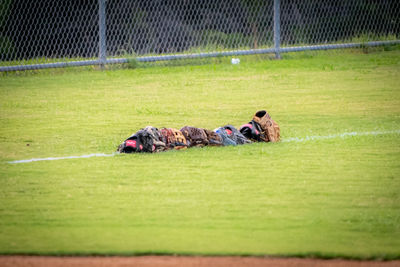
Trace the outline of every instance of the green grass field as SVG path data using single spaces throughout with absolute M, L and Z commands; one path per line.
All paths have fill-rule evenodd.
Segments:
M 45 71 L 27 75 L 9 74 L 0 77 L 0 254 L 115 255 L 160 254 L 209 255 L 272 255 L 314 257 L 339 257 L 365 259 L 399 259 L 400 253 L 400 51 L 398 47 L 387 51 L 376 49 L 367 54 L 360 50 L 284 55 L 284 61 L 256 60 L 252 57 L 242 57 L 240 65 L 229 65 L 229 59 L 222 58 L 211 61 L 218 64 L 184 65 L 175 64 L 103 71 L 83 69 Z M 179 128 L 188 125 L 212 129 L 229 123 L 238 127 L 248 121 L 258 109 L 267 109 L 280 126 L 283 143 L 262 143 L 233 147 L 210 147 L 160 153 L 9 164 L 11 160 L 82 155 L 94 153 L 113 153 L 120 142 L 133 132 L 147 125 Z M 296 137 L 331 136 L 331 138 L 303 142 L 289 141 Z M 340 137 L 341 133 L 357 132 L 352 136 Z M 363 134 L 378 131 L 384 134 Z

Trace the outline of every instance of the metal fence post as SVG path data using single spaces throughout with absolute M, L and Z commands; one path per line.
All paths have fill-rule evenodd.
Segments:
M 274 0 L 274 39 L 275 57 L 277 59 L 281 59 L 280 52 L 280 0 Z
M 104 68 L 104 66 L 106 62 L 106 0 L 99 0 L 99 59 L 101 68 Z

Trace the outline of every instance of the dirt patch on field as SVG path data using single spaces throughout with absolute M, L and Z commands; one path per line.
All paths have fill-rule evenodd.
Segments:
M 167 267 L 177 266 L 200 267 L 206 266 L 221 267 L 240 267 L 279 266 L 277 267 L 288 266 L 304 267 L 323 266 L 341 267 L 354 266 L 380 266 L 389 267 L 400 266 L 400 261 L 359 261 L 335 259 L 331 260 L 313 259 L 291 258 L 255 257 L 198 257 L 176 256 L 150 256 L 128 257 L 63 257 L 41 256 L 0 256 L 0 267 L 20 267 L 24 266 L 35 267 L 45 267 L 49 266 L 56 267 L 76 267 L 80 266 L 113 267 L 125 267 L 129 266 L 142 267 L 156 266 Z

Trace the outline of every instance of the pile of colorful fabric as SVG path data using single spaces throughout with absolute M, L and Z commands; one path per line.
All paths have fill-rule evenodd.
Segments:
M 138 131 L 125 140 L 122 144 L 120 144 L 117 151 L 121 153 L 143 153 L 141 152 L 154 153 L 174 149 L 184 149 L 190 147 L 217 146 L 238 145 L 256 142 L 276 142 L 280 141 L 280 129 L 278 125 L 270 116 L 266 110 L 262 110 L 255 113 L 252 120 L 248 123 L 241 126 L 239 130 L 232 125 L 228 125 L 211 130 L 189 126 L 182 127 L 180 130 L 172 128 L 163 128 L 159 129 L 151 126 L 148 126 Z

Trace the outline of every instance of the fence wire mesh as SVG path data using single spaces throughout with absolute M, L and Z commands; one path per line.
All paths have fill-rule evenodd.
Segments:
M 281 7 L 281 41 L 282 45 L 307 45 L 332 43 L 361 42 L 394 39 L 399 38 L 400 28 L 400 1 L 392 0 L 311 0 L 305 1 L 299 0 L 295 1 L 287 0 L 282 0 Z
M 108 0 L 107 5 L 107 46 L 109 55 L 114 56 L 126 53 L 134 53 L 138 55 L 213 51 L 224 49 L 249 49 L 272 44 L 272 22 L 273 10 L 271 1 L 209 0 L 184 1 L 180 0 L 164 1 L 142 1 Z
M 61 60 L 69 58 L 86 58 L 97 57 L 98 53 L 98 6 L 97 2 L 88 0 L 87 1 L 65 0 L 58 1 L 46 0 L 33 1 L 17 0 L 2 0 L 0 8 L 0 41 L 1 61 L 11 61 L 11 63 L 21 63 L 16 61 L 23 61 L 31 63 L 48 62 L 57 59 Z
M 0 0 L 0 66 L 76 61 L 92 59 L 96 60 L 99 56 L 101 27 L 105 26 L 105 41 L 106 55 L 107 59 L 137 56 L 148 56 L 202 53 L 207 52 L 250 50 L 268 48 L 274 48 L 274 0 L 151 0 L 40 0 L 36 1 L 14 0 Z M 379 40 L 395 40 L 400 38 L 400 1 L 396 0 L 280 0 L 279 41 L 282 47 L 374 41 Z M 105 5 L 105 25 L 100 25 L 99 12 L 102 1 Z

